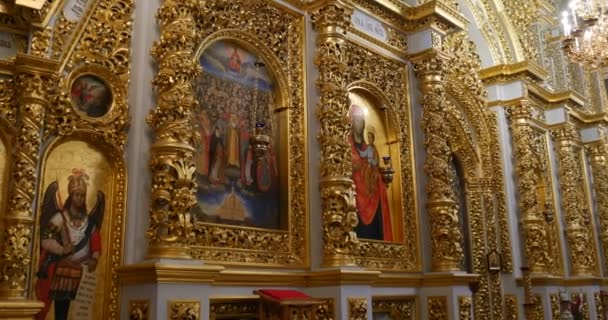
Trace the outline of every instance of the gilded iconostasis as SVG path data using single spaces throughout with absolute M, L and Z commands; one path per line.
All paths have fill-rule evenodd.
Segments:
M 143 1 L 125 0 L 0 0 L 0 319 L 76 320 L 99 319 L 280 319 L 321 319 L 542 319 L 547 318 L 608 319 L 605 313 L 608 234 L 608 192 L 606 63 L 583 55 L 599 46 L 569 29 L 588 27 L 587 39 L 605 30 L 605 4 L 590 0 L 585 10 L 550 0 L 539 0 L 522 7 L 517 0 L 368 1 L 364 0 L 167 0 Z M 598 18 L 568 21 L 581 10 Z

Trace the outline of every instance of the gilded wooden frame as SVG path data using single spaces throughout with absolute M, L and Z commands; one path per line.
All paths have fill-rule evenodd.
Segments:
M 386 108 L 392 120 L 387 131 L 390 135 L 392 125 L 398 147 L 400 163 L 393 161 L 392 166 L 400 173 L 401 183 L 401 200 L 400 207 L 403 218 L 403 243 L 359 239 L 359 249 L 355 256 L 356 264 L 372 269 L 400 271 L 419 271 L 421 267 L 419 243 L 419 226 L 417 210 L 417 190 L 415 186 L 416 179 L 414 170 L 413 137 L 409 96 L 404 93 L 409 91 L 408 74 L 408 68 L 406 64 L 388 57 L 349 39 L 345 59 L 351 67 L 346 78 L 349 91 L 360 90 L 365 92 L 380 104 L 380 109 Z M 404 226 L 413 226 L 408 229 Z
M 206 47 L 216 41 L 227 40 L 235 41 L 259 54 L 267 64 L 276 79 L 283 106 L 276 111 L 284 112 L 288 151 L 282 154 L 288 185 L 281 197 L 287 200 L 288 230 L 272 230 L 199 222 L 193 224 L 194 240 L 190 247 L 190 254 L 195 258 L 216 263 L 238 265 L 252 265 L 264 267 L 274 267 L 278 266 L 298 268 L 309 266 L 308 229 L 308 218 L 307 205 L 308 197 L 307 176 L 308 172 L 305 165 L 293 165 L 307 163 L 305 106 L 304 41 L 305 32 L 303 16 L 280 5 L 257 0 L 253 1 L 239 0 L 230 4 L 240 9 L 231 10 L 223 1 L 215 0 L 202 3 L 199 9 L 207 15 L 196 21 L 197 27 L 204 31 L 201 37 L 202 41 L 193 57 L 198 64 L 198 58 Z M 282 36 L 286 41 L 276 42 Z M 219 238 L 232 240 L 225 241 Z

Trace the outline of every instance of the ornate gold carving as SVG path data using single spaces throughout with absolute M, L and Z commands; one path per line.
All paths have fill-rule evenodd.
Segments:
M 443 296 L 428 296 L 428 306 L 427 304 L 428 311 L 428 320 L 449 320 L 448 313 L 447 297 Z
M 550 294 L 550 299 L 551 309 L 552 319 L 560 319 L 560 299 L 558 294 Z
M 602 299 L 602 292 L 595 292 L 594 295 L 594 303 L 595 303 L 597 319 L 600 320 L 606 320 L 605 309 Z
M 516 30 L 524 55 L 527 60 L 535 61 L 538 60 L 538 46 L 533 41 L 536 37 L 536 36 L 531 27 L 534 22 L 538 21 L 539 11 L 541 5 L 540 1 L 534 1 L 529 3 L 529 5 L 523 6 L 516 0 L 503 0 L 508 15 Z
M 459 307 L 459 319 L 462 320 L 471 320 L 472 318 L 472 297 L 470 296 L 460 296 L 458 297 Z
M 47 60 L 22 55 L 16 60 L 17 72 L 15 83 L 19 91 L 18 104 L 18 114 L 19 120 L 16 133 L 17 137 L 14 149 L 13 163 L 11 168 L 12 176 L 12 186 L 8 201 L 8 209 L 4 217 L 2 244 L 3 249 L 0 255 L 0 296 L 15 298 L 25 298 L 27 294 L 27 285 L 30 278 L 30 266 L 32 259 L 32 242 L 34 217 L 32 208 L 37 178 L 36 172 L 39 161 L 40 147 L 42 142 L 41 133 L 45 110 L 48 104 L 48 96 L 52 91 L 57 64 Z
M 149 320 L 150 318 L 149 312 L 150 304 L 150 300 L 130 300 L 129 303 L 129 320 Z
M 428 179 L 426 188 L 428 195 L 427 210 L 431 227 L 431 239 L 432 263 L 434 271 L 444 271 L 459 270 L 464 255 L 460 244 L 462 235 L 459 228 L 458 209 L 451 183 L 453 174 L 448 165 L 451 160 L 451 153 L 447 142 L 446 119 L 444 107 L 445 95 L 444 81 L 446 57 L 441 54 L 432 53 L 413 58 L 414 70 L 421 83 L 423 115 L 423 127 L 425 135 L 424 145 L 427 153 L 424 168 Z
M 543 320 L 545 319 L 544 314 L 544 310 L 542 302 L 541 296 L 537 294 L 535 294 L 532 299 L 531 302 L 534 307 L 534 315 L 533 319 L 536 320 Z
M 157 95 L 158 107 L 148 116 L 148 123 L 155 131 L 155 140 L 151 149 L 152 195 L 150 210 L 150 225 L 146 233 L 150 241 L 148 257 L 191 258 L 187 247 L 193 239 L 190 210 L 196 203 L 196 191 L 195 168 L 193 160 L 194 147 L 200 138 L 194 126 L 194 113 L 198 104 L 193 95 L 192 81 L 200 74 L 201 68 L 193 58 L 196 47 L 199 41 L 195 19 L 198 13 L 198 1 L 188 1 L 165 0 L 157 11 L 157 19 L 160 26 L 160 40 L 155 43 L 151 53 L 160 68 L 153 81 Z
M 198 320 L 201 318 L 200 301 L 196 300 L 169 300 L 168 303 L 168 320 Z
M 304 94 L 303 54 L 304 20 L 302 16 L 266 1 L 257 0 L 251 1 L 243 0 L 228 2 L 220 0 L 203 2 L 194 1 L 197 17 L 195 21 L 198 39 L 196 52 L 193 56 L 183 55 L 174 58 L 180 61 L 187 58 L 198 61 L 197 57 L 209 44 L 219 40 L 238 41 L 254 48 L 265 61 L 277 79 L 280 95 L 287 114 L 288 149 L 285 153 L 288 161 L 286 173 L 289 193 L 287 209 L 280 213 L 290 217 L 288 230 L 261 230 L 243 227 L 195 222 L 192 226 L 193 237 L 189 252 L 193 258 L 229 264 L 243 264 L 304 266 L 308 263 L 306 180 L 306 166 L 294 164 L 306 163 L 306 136 Z M 173 90 L 170 97 L 180 100 L 193 100 L 190 81 L 187 88 L 180 85 L 179 92 Z M 174 64 L 166 64 L 167 72 L 173 72 Z M 190 60 L 184 63 L 190 67 Z
M 502 305 L 501 277 L 495 272 L 488 272 L 487 256 L 491 252 L 500 252 L 502 261 L 501 270 L 511 270 L 511 257 L 509 229 L 501 166 L 502 161 L 496 116 L 486 109 L 487 94 L 478 73 L 481 63 L 474 44 L 464 32 L 450 34 L 444 39 L 443 50 L 450 55 L 449 68 L 445 74 L 445 88 L 448 99 L 445 103 L 449 131 L 448 142 L 451 152 L 457 156 L 464 169 L 467 186 L 467 211 L 471 228 L 472 260 L 473 272 L 480 275 L 474 305 L 477 318 L 490 318 L 490 311 L 495 319 L 502 319 L 502 308 L 486 308 L 490 303 L 495 306 Z
M 259 309 L 260 305 L 259 298 L 244 299 L 230 298 L 225 299 L 210 299 L 210 318 L 212 319 L 228 317 L 237 317 L 241 318 L 250 317 L 257 317 L 259 314 Z
M 351 178 L 352 164 L 350 149 L 347 138 L 350 131 L 350 124 L 348 120 L 349 102 L 346 85 L 346 54 L 349 48 L 344 35 L 350 24 L 351 8 L 332 2 L 315 12 L 312 16 L 313 25 L 319 34 L 317 41 L 318 47 L 314 63 L 319 67 L 319 76 L 317 83 L 320 93 L 320 100 L 317 107 L 317 116 L 321 124 L 318 136 L 320 151 L 320 188 L 323 225 L 324 264 L 328 266 L 337 266 L 354 264 L 353 256 L 358 248 L 358 238 L 353 230 L 358 222 L 355 204 L 354 186 Z
M 317 305 L 317 307 L 315 311 L 315 320 L 333 320 L 334 318 L 334 300 L 333 298 L 329 298 L 327 299 L 321 299 L 321 304 Z
M 504 300 L 505 298 L 505 320 L 519 320 L 518 313 L 517 295 L 505 295 Z
M 13 129 L 16 124 L 17 106 L 17 98 L 15 84 L 13 77 L 8 77 L 4 78 L 0 78 L 0 120 L 6 125 L 5 128 L 9 128 Z
M 348 309 L 349 318 L 347 319 L 354 320 L 368 320 L 367 314 L 368 306 L 367 298 L 361 297 L 363 298 L 358 298 L 348 297 L 348 303 L 349 311 Z
M 603 250 L 604 264 L 608 266 L 608 157 L 608 142 L 605 136 L 600 141 L 588 146 L 587 149 L 590 159 L 592 176 L 593 178 L 593 186 L 595 194 L 597 215 L 599 222 L 599 238 L 601 242 L 601 247 Z
M 561 265 L 561 259 L 556 259 L 561 253 L 557 228 L 557 220 L 553 204 L 552 188 L 551 181 L 546 178 L 549 174 L 549 166 L 545 163 L 546 153 L 546 138 L 544 134 L 538 132 L 531 126 L 530 121 L 533 115 L 533 107 L 526 103 L 508 109 L 508 115 L 511 120 L 511 128 L 514 145 L 514 157 L 516 161 L 516 168 L 519 193 L 521 200 L 519 200 L 524 241 L 525 253 L 532 273 L 550 273 L 557 274 L 561 267 L 556 269 L 554 265 Z
M 417 304 L 417 298 L 414 296 L 380 296 L 378 297 L 372 297 L 372 308 L 373 312 L 385 312 L 389 313 L 391 318 L 393 319 L 412 320 L 417 319 L 417 312 L 416 308 Z
M 50 48 L 52 33 L 52 28 L 46 26 L 46 28 L 34 32 L 32 36 L 31 44 L 30 49 L 31 47 L 31 54 L 35 56 L 42 57 L 47 57 Z
M 585 275 L 592 275 L 597 272 L 596 255 L 596 247 L 593 238 L 592 223 L 585 190 L 586 190 L 582 167 L 583 163 L 581 159 L 581 148 L 577 143 L 579 135 L 576 127 L 570 123 L 553 131 L 553 136 L 556 143 L 556 150 L 559 160 L 559 170 L 562 205 L 566 231 L 566 236 L 569 249 L 572 274 L 576 276 Z

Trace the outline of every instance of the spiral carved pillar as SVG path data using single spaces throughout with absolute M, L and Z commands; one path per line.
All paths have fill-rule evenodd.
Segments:
M 562 205 L 565 222 L 566 235 L 570 256 L 571 276 L 589 276 L 596 273 L 596 247 L 593 238 L 590 214 L 585 193 L 580 148 L 577 144 L 579 133 L 575 126 L 571 124 L 567 124 L 552 131 L 556 144 L 556 151 L 559 161 L 559 171 Z
M 541 163 L 536 151 L 532 147 L 535 143 L 535 133 L 529 122 L 532 117 L 533 107 L 525 103 L 509 108 L 508 115 L 511 121 L 511 128 L 513 143 L 513 155 L 515 159 L 515 168 L 517 175 L 517 183 L 519 198 L 519 209 L 524 241 L 524 250 L 530 272 L 534 274 L 542 274 L 547 273 L 554 263 L 554 259 L 550 253 L 545 219 L 541 210 L 545 210 L 545 204 L 540 202 L 537 188 L 541 183 L 542 176 L 550 173 L 543 172 Z
M 451 159 L 451 151 L 447 143 L 447 135 L 444 102 L 446 98 L 444 83 L 444 76 L 447 59 L 445 55 L 437 51 L 428 51 L 413 58 L 414 70 L 420 82 L 420 87 L 422 94 L 423 119 L 422 124 L 425 136 L 424 145 L 427 153 L 425 161 L 424 169 L 428 179 L 426 187 L 427 197 L 427 212 L 431 229 L 432 255 L 432 265 L 433 271 L 443 272 L 461 270 L 461 263 L 464 257 L 461 242 L 462 235 L 459 226 L 458 208 L 451 182 L 454 178 L 449 166 Z
M 201 73 L 201 69 L 193 56 L 199 42 L 195 20 L 199 1 L 193 0 L 164 0 L 157 13 L 157 19 L 160 26 L 160 40 L 155 43 L 151 51 L 159 70 L 153 81 L 157 97 L 157 107 L 148 117 L 148 124 L 154 129 L 155 141 L 151 148 L 151 158 L 150 165 L 152 176 L 152 189 L 150 209 L 150 223 L 147 234 L 150 241 L 147 258 L 191 259 L 188 246 L 192 238 L 190 210 L 196 203 L 196 194 L 195 165 L 193 159 L 195 147 L 200 138 L 195 130 L 193 118 L 198 105 L 194 98 L 192 81 Z
M 345 35 L 350 23 L 352 9 L 338 1 L 331 1 L 312 15 L 313 26 L 318 33 L 315 63 L 319 70 L 317 85 L 320 95 L 320 100 L 317 107 L 317 114 L 320 124 L 318 138 L 320 150 L 320 185 L 324 251 L 323 265 L 329 267 L 353 265 L 358 242 L 354 229 L 358 223 L 355 202 L 354 184 L 351 178 L 352 172 L 352 163 L 350 147 L 347 139 L 351 129 L 348 119 L 349 103 L 346 75 L 347 68 L 346 53 L 348 46 Z
M 18 107 L 17 129 L 12 166 L 11 170 L 12 176 L 8 201 L 8 209 L 4 217 L 0 261 L 0 300 L 7 299 L 22 303 L 17 309 L 22 308 L 24 312 L 17 312 L 14 318 L 30 318 L 41 308 L 42 304 L 36 309 L 37 303 L 27 305 L 26 300 L 36 298 L 28 296 L 28 285 L 31 280 L 31 269 L 35 219 L 33 207 L 37 178 L 37 170 L 40 159 L 40 150 L 42 139 L 42 131 L 45 112 L 48 107 L 50 94 L 57 75 L 58 63 L 44 58 L 19 54 L 15 62 L 15 82 L 19 93 L 17 97 Z M 3 316 L 10 313 L 11 306 L 4 301 L 0 303 L 0 312 Z M 33 313 L 29 317 L 25 315 L 29 312 Z
M 592 175 L 593 177 L 593 183 L 597 204 L 597 215 L 599 219 L 600 229 L 599 237 L 604 251 L 604 259 L 608 259 L 608 141 L 607 137 L 601 137 L 603 138 L 599 141 L 587 146 L 587 150 L 590 157 Z M 608 266 L 608 261 L 604 261 L 605 266 Z

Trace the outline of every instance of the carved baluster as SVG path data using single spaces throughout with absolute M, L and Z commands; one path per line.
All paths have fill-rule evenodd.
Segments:
M 2 245 L 0 252 L 0 297 L 20 299 L 27 298 L 27 286 L 31 279 L 31 270 L 34 227 L 35 219 L 33 209 L 37 177 L 37 169 L 40 159 L 40 150 L 44 115 L 49 103 L 49 93 L 53 88 L 54 80 L 58 67 L 58 63 L 42 58 L 19 54 L 15 62 L 16 70 L 15 82 L 18 89 L 18 111 L 17 129 L 13 160 L 11 169 L 12 177 L 8 202 L 8 209 L 4 218 Z
M 550 173 L 542 171 L 542 165 L 536 151 L 531 147 L 536 143 L 534 130 L 530 125 L 529 121 L 532 116 L 532 106 L 525 104 L 509 108 L 508 113 L 510 118 L 513 143 L 513 153 L 517 175 L 520 216 L 524 241 L 524 252 L 531 272 L 539 274 L 548 272 L 548 268 L 553 265 L 553 258 L 550 253 L 545 221 L 539 208 L 545 204 L 539 205 L 537 185 L 542 184 L 542 176 Z
M 320 122 L 320 130 L 318 136 L 320 151 L 320 186 L 323 228 L 324 266 L 342 266 L 354 264 L 353 255 L 357 249 L 358 242 L 354 229 L 358 222 L 355 204 L 354 184 L 351 178 L 352 172 L 352 163 L 350 147 L 348 143 L 348 137 L 351 128 L 348 120 L 349 104 L 348 92 L 346 88 L 347 82 L 345 74 L 347 70 L 346 59 L 346 52 L 348 45 L 345 39 L 345 34 L 350 22 L 352 8 L 347 7 L 340 3 L 332 1 L 318 10 L 312 16 L 313 26 L 318 32 L 317 43 L 318 47 L 314 63 L 319 67 L 319 76 L 317 83 L 320 94 L 320 100 L 317 107 L 317 116 Z
M 588 146 L 587 148 L 590 158 L 593 181 L 593 185 L 597 203 L 596 208 L 600 226 L 600 233 L 599 237 L 601 241 L 604 252 L 605 266 L 608 266 L 608 157 L 608 141 L 607 137 L 603 137 L 602 140 Z
M 198 105 L 192 92 L 192 81 L 201 74 L 201 68 L 193 56 L 199 41 L 195 20 L 198 4 L 197 0 L 165 0 L 157 13 L 157 19 L 160 26 L 161 38 L 154 45 L 151 52 L 157 63 L 159 70 L 153 81 L 157 96 L 158 106 L 148 117 L 148 123 L 154 130 L 156 139 L 151 148 L 152 195 L 150 213 L 150 225 L 147 232 L 150 242 L 148 253 L 148 258 L 192 258 L 188 252 L 188 244 L 192 239 L 190 210 L 196 203 L 196 192 L 195 167 L 193 156 L 196 144 L 200 138 L 194 126 L 193 116 Z
M 460 243 L 462 237 L 459 226 L 458 207 L 452 187 L 453 173 L 448 166 L 451 160 L 451 152 L 447 142 L 445 102 L 446 97 L 444 85 L 444 79 L 447 57 L 437 51 L 418 56 L 413 59 L 415 73 L 419 79 L 422 96 L 423 117 L 422 124 L 425 135 L 424 145 L 427 153 L 424 168 L 426 174 L 428 178 L 426 189 L 428 198 L 427 211 L 431 228 L 432 254 L 432 265 L 434 271 L 450 271 L 461 270 L 461 262 L 464 257 Z
M 596 252 L 591 225 L 591 220 L 586 197 L 583 176 L 581 155 L 575 141 L 579 141 L 579 134 L 575 126 L 570 123 L 553 131 L 553 135 L 556 142 L 556 152 L 558 156 L 562 207 L 565 220 L 566 236 L 570 254 L 571 272 L 572 276 L 593 275 L 596 271 Z

